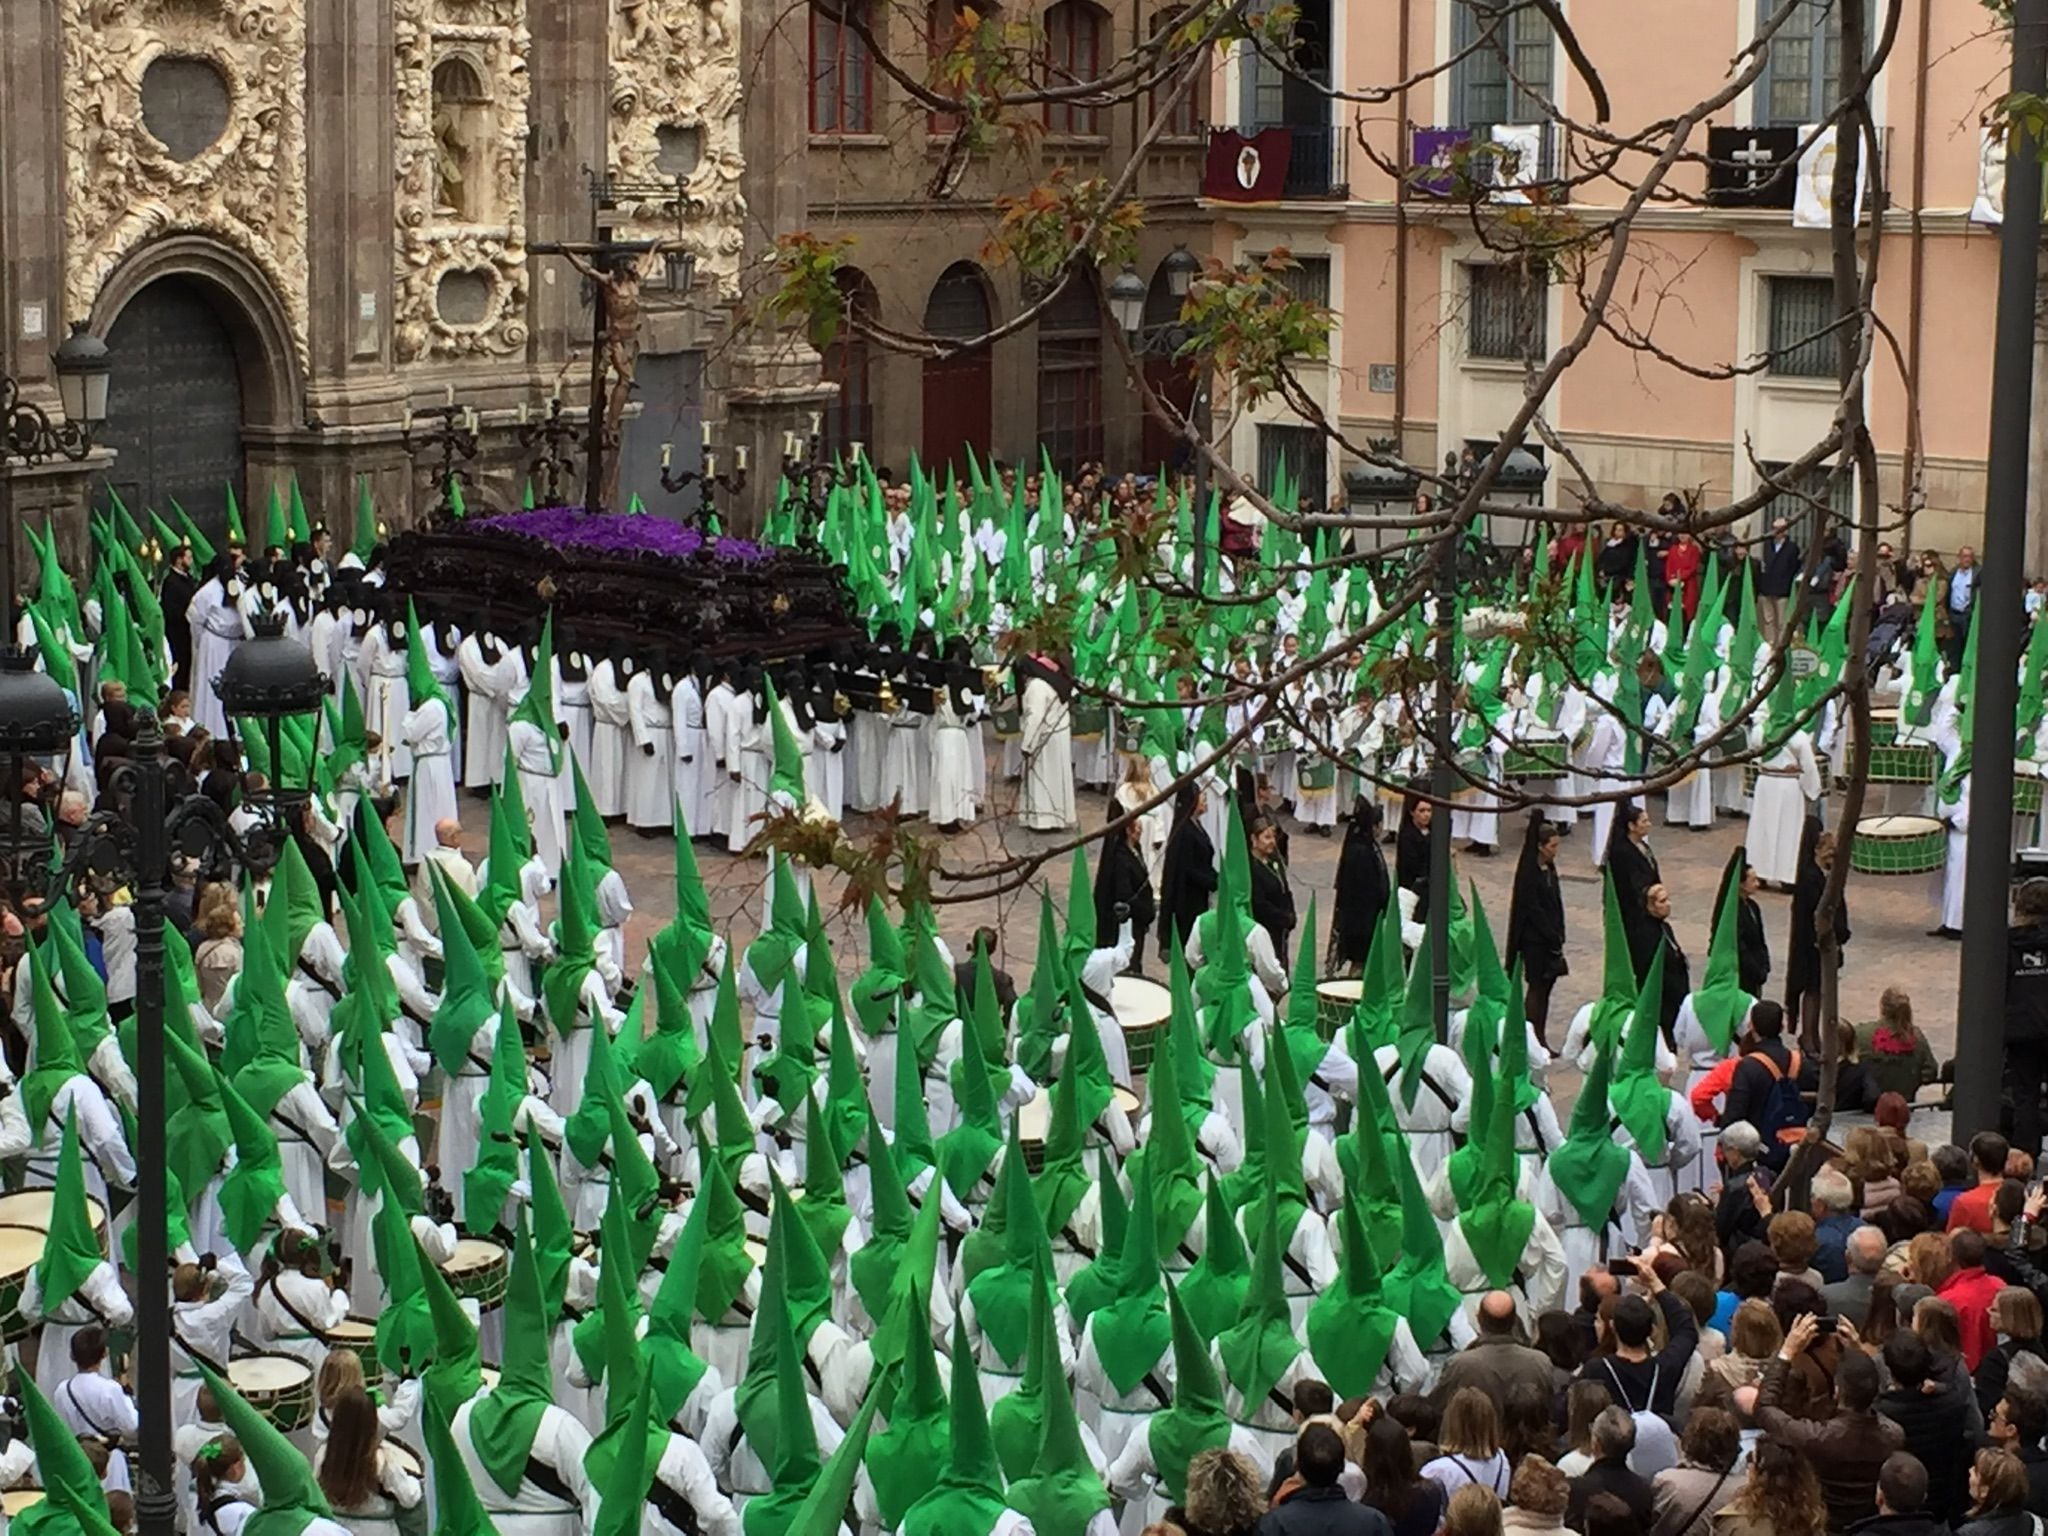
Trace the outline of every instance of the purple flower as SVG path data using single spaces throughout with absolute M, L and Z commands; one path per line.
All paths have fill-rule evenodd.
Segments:
M 624 556 L 650 556 L 672 559 L 695 555 L 705 542 L 698 530 L 654 515 L 609 514 L 589 515 L 580 508 L 562 507 L 527 510 L 495 517 L 469 520 L 463 527 L 527 538 L 564 550 L 575 549 Z M 768 558 L 773 551 L 753 541 L 722 537 L 713 541 L 711 555 L 718 560 L 751 563 Z

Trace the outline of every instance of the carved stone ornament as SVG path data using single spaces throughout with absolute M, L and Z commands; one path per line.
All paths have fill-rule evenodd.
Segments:
M 741 140 L 740 0 L 612 0 L 614 11 L 610 36 L 610 173 L 616 180 L 632 183 L 672 181 L 678 169 L 663 152 L 663 130 L 694 130 L 701 148 L 694 168 L 685 172 L 684 189 L 692 201 L 683 218 L 681 240 L 695 253 L 697 277 L 705 292 L 729 299 L 737 294 L 746 207 L 740 184 L 744 162 Z M 648 238 L 676 238 L 676 217 L 671 205 L 648 203 L 626 208 L 630 232 Z
M 87 315 L 108 276 L 135 248 L 171 232 L 209 234 L 246 255 L 265 275 L 282 304 L 301 366 L 308 362 L 305 10 L 302 0 L 57 0 L 61 25 L 66 165 L 64 290 L 67 314 Z M 202 60 L 217 72 L 228 99 L 225 125 L 212 142 L 182 160 L 144 126 L 143 79 L 151 64 L 163 56 Z
M 437 357 L 503 358 L 524 352 L 529 336 L 524 184 L 529 85 L 526 59 L 529 40 L 523 0 L 394 0 L 397 219 L 395 349 L 401 363 Z M 478 274 L 490 289 L 480 314 L 442 315 L 437 300 L 449 272 Z

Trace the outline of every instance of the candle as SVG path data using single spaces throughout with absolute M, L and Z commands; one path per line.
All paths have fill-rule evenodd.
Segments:
M 852 459 L 857 462 L 864 457 L 863 446 L 860 440 L 855 440 L 850 444 Z
M 672 443 L 664 442 L 661 449 L 661 467 L 665 470 L 669 469 L 671 465 L 673 449 Z
M 744 475 L 748 464 L 748 449 L 742 444 L 735 449 L 735 463 L 738 471 Z
M 528 425 L 530 417 L 530 410 L 528 402 L 522 400 L 519 407 L 518 420 L 521 426 Z
M 704 477 L 709 478 L 715 476 L 716 472 L 715 454 L 707 449 L 703 455 L 702 464 L 702 472 Z
M 797 461 L 800 455 L 799 440 L 797 434 L 793 431 L 786 431 L 784 441 L 784 452 L 785 458 L 791 461 Z
M 470 407 L 467 412 L 466 424 L 469 431 L 473 434 L 478 430 L 479 420 L 478 414 L 474 407 Z
M 701 445 L 708 449 L 712 443 L 712 424 L 706 420 L 701 427 Z
M 813 410 L 809 417 L 809 431 L 812 436 L 820 434 L 822 423 L 822 413 Z
M 448 407 L 453 407 L 455 403 L 455 386 L 451 383 L 446 386 L 445 395 L 445 402 Z

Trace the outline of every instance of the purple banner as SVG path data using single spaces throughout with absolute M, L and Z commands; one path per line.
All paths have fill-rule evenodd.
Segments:
M 1455 193 L 1459 179 L 1452 167 L 1453 160 L 1459 150 L 1470 143 L 1474 135 L 1468 128 L 1415 128 L 1411 143 L 1411 186 L 1414 191 L 1423 195 L 1446 197 Z

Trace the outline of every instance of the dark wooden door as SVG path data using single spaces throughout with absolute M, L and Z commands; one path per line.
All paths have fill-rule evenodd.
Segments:
M 923 434 L 921 452 L 922 463 L 935 472 L 948 463 L 966 464 L 962 446 L 969 444 L 984 465 L 988 462 L 992 431 L 992 370 L 987 348 L 946 359 L 927 360 L 923 366 Z
M 1158 473 L 1163 466 L 1172 473 L 1190 462 L 1190 451 L 1183 437 L 1157 419 L 1140 405 L 1143 414 L 1141 455 L 1138 469 L 1145 473 Z M 1194 378 L 1189 364 L 1164 357 L 1146 358 L 1143 367 L 1146 381 L 1156 396 L 1184 418 L 1192 409 L 1195 395 Z
M 218 544 L 223 527 L 227 486 L 245 502 L 242 387 L 234 342 L 204 287 L 187 279 L 167 278 L 150 284 L 123 309 L 106 337 L 113 364 L 106 425 L 99 440 L 118 454 L 106 479 L 138 516 L 146 506 L 167 512 L 174 498 Z

